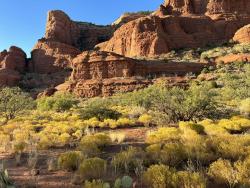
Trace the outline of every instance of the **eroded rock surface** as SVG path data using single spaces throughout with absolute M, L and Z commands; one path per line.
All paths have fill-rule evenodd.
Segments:
M 147 56 L 148 57 L 163 54 L 175 49 L 186 48 L 195 48 L 213 44 L 218 44 L 232 39 L 236 31 L 245 25 L 250 23 L 250 13 L 249 9 L 250 5 L 250 1 L 246 0 L 232 1 L 234 0 L 209 0 L 166 0 L 164 4 L 160 6 L 160 8 L 150 16 L 139 18 L 126 24 L 125 24 L 118 29 L 110 40 L 97 45 L 100 50 L 114 52 L 124 56 L 133 57 Z
M 50 11 L 48 14 L 47 21 L 45 38 L 47 39 L 66 44 L 71 45 L 81 50 L 88 50 L 92 49 L 95 45 L 99 43 L 107 40 L 111 37 L 112 33 L 112 28 L 109 26 L 99 26 L 89 23 L 72 21 L 68 15 L 61 11 L 57 10 L 53 11 Z
M 238 30 L 235 34 L 233 40 L 240 43 L 250 43 L 250 24 L 247 25 Z
M 35 46 L 32 52 L 32 59 L 29 66 L 30 67 L 30 71 L 38 73 L 53 73 L 58 72 L 71 67 L 71 63 L 73 58 L 80 54 L 80 50 L 72 46 L 68 45 L 64 43 L 43 39 L 38 41 L 38 42 Z
M 9 51 L 5 50 L 2 52 L 0 52 L 0 86 L 13 86 L 17 85 L 21 78 L 20 73 L 23 73 L 25 70 L 27 66 L 26 61 L 27 63 L 25 52 L 21 49 L 17 47 L 13 46 L 11 47 L 10 47 Z

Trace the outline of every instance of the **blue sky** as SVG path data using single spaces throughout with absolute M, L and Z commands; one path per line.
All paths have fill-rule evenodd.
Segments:
M 36 41 L 43 36 L 45 31 L 46 17 L 48 11 L 57 9 L 65 11 L 73 20 L 82 21 L 86 21 L 98 24 L 110 24 L 124 12 L 131 12 L 143 10 L 155 10 L 164 0 L 1 0 L 0 13 L 0 52 L 4 49 L 8 49 L 11 45 L 15 45 L 25 50 L 28 56 Z

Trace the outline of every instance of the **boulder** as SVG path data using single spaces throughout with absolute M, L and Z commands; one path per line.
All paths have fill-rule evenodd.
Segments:
M 241 43 L 250 43 L 250 24 L 248 25 L 247 25 L 239 29 L 235 34 L 233 38 L 234 41 Z
M 32 54 L 31 52 L 30 71 L 33 72 L 45 74 L 59 72 L 63 70 L 71 67 L 71 62 L 73 58 L 80 54 L 80 50 L 72 46 L 68 45 L 64 43 L 42 39 L 38 41 L 38 42 L 33 49 Z

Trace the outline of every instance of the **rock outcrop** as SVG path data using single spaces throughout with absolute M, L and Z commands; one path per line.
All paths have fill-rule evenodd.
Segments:
M 114 26 L 120 26 L 131 21 L 135 20 L 139 18 L 147 16 L 145 14 L 137 13 L 126 13 L 122 15 L 116 20 L 114 20 L 116 21 L 111 24 Z
M 20 73 L 24 72 L 27 66 L 26 61 L 26 55 L 24 51 L 17 47 L 13 46 L 11 47 L 10 47 L 9 51 L 5 50 L 4 51 L 0 53 L 0 86 L 12 86 L 17 85 L 21 78 Z
M 108 40 L 112 35 L 112 27 L 108 26 L 100 26 L 89 23 L 81 22 L 76 22 L 71 20 L 68 15 L 61 11 L 57 10 L 53 11 L 50 11 L 48 14 L 47 21 L 45 38 L 49 40 L 67 44 L 75 47 L 81 50 L 88 50 L 92 49 L 95 45 L 101 42 Z
M 170 14 L 174 15 L 187 14 L 225 14 L 223 13 L 243 14 L 247 13 L 249 15 L 250 11 L 248 7 L 250 7 L 250 1 L 246 0 L 236 0 L 238 1 L 232 0 L 165 0 L 164 4 L 162 5 L 167 11 L 166 13 L 170 15 Z
M 72 46 L 62 43 L 54 41 L 46 40 L 47 39 L 42 39 L 38 41 L 38 42 L 35 46 L 31 54 L 31 59 L 29 67 L 30 67 L 30 71 L 33 72 L 45 74 L 58 72 L 71 67 L 71 63 L 74 57 L 76 57 L 79 53 L 80 55 L 80 50 Z
M 238 30 L 235 34 L 233 40 L 240 43 L 250 43 L 250 24 L 248 25 L 247 25 Z
M 203 47 L 210 44 L 222 43 L 231 39 L 237 30 L 250 22 L 250 14 L 249 9 L 250 5 L 250 1 L 246 0 L 232 1 L 234 0 L 209 0 L 167 0 L 159 9 L 150 16 L 139 18 L 133 21 L 128 22 L 115 31 L 113 36 L 110 40 L 97 45 L 96 47 L 103 51 L 107 51 L 130 57 L 153 56 L 163 54 L 175 49 L 186 48 L 192 48 Z
M 71 75 L 70 80 L 56 87 L 59 92 L 66 91 L 72 92 L 79 96 L 84 97 L 109 96 L 115 93 L 120 92 L 127 92 L 135 90 L 144 88 L 153 83 L 152 79 L 147 79 L 147 77 L 160 77 L 164 75 L 173 76 L 179 75 L 183 76 L 191 72 L 195 73 L 199 73 L 203 69 L 206 64 L 193 63 L 178 63 L 154 62 L 149 62 L 141 61 L 129 58 L 113 53 L 109 52 L 97 51 L 85 51 L 73 59 L 72 66 L 73 70 Z

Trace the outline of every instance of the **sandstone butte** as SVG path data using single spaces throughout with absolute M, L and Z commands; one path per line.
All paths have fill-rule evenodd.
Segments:
M 48 12 L 45 36 L 36 43 L 31 53 L 31 58 L 27 59 L 26 54 L 19 48 L 13 47 L 0 53 L 0 85 L 14 86 L 18 84 L 21 79 L 21 73 L 30 73 L 40 75 L 47 77 L 47 81 L 36 79 L 30 80 L 28 85 L 31 87 L 34 85 L 43 87 L 39 96 L 50 95 L 57 91 L 70 91 L 81 97 L 108 96 L 118 92 L 125 92 L 143 88 L 155 82 L 148 77 L 174 76 L 182 76 L 190 72 L 199 73 L 206 64 L 202 63 L 184 63 L 138 60 L 132 58 L 144 56 L 148 57 L 160 55 L 168 52 L 174 49 L 187 48 L 195 48 L 227 41 L 233 39 L 238 42 L 250 42 L 249 28 L 250 18 L 250 0 L 166 0 L 156 11 L 148 15 L 142 14 L 126 14 L 122 16 L 110 26 L 100 26 L 85 22 L 79 22 L 73 21 L 64 12 L 57 10 Z M 227 57 L 229 60 L 236 57 Z M 248 57 L 240 57 L 246 59 L 250 57 Z

